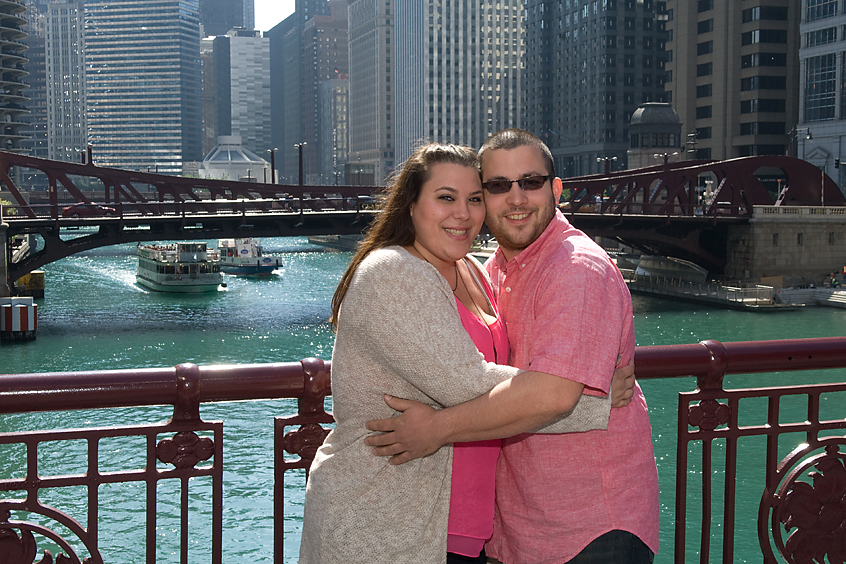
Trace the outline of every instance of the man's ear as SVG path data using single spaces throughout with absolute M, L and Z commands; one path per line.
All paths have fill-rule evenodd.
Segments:
M 560 199 L 563 189 L 563 185 L 561 180 L 558 176 L 552 179 L 552 189 L 556 204 L 560 201 Z

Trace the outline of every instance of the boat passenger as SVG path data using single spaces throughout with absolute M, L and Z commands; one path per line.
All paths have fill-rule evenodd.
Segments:
M 300 563 L 389 563 L 442 564 L 448 561 L 485 561 L 483 546 L 492 531 L 495 464 L 499 453 L 499 440 L 442 448 L 430 455 L 402 465 L 392 465 L 365 444 L 367 421 L 397 414 L 383 402 L 384 394 L 415 399 L 441 409 L 484 395 L 500 398 L 507 407 L 487 414 L 491 440 L 535 429 L 539 432 L 567 432 L 603 428 L 611 405 L 610 398 L 584 396 L 575 406 L 550 398 L 545 402 L 521 402 L 539 374 L 494 363 L 508 360 L 508 341 L 485 274 L 476 261 L 466 255 L 486 218 L 478 161 L 472 149 L 448 144 L 428 144 L 416 149 L 389 187 L 384 204 L 342 278 L 332 302 L 332 322 L 337 334 L 332 359 L 333 410 L 337 424 L 320 448 L 311 467 L 306 490 Z M 631 368 L 617 370 L 620 376 L 631 375 Z

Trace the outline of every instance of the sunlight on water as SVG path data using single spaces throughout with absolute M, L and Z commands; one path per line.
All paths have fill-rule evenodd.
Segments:
M 171 366 L 181 363 L 214 364 L 286 362 L 313 356 L 330 360 L 334 338 L 327 322 L 332 295 L 351 254 L 322 252 L 302 238 L 263 238 L 265 254 L 280 257 L 285 266 L 267 278 L 253 279 L 225 275 L 226 290 L 202 295 L 173 295 L 147 291 L 135 285 L 135 243 L 98 249 L 46 265 L 47 297 L 39 302 L 39 337 L 31 343 L 0 346 L 0 373 L 32 373 L 58 371 Z M 234 402 L 202 406 L 204 420 L 224 420 L 224 561 L 270 561 L 273 541 L 273 417 L 295 413 L 296 405 L 291 399 L 261 402 Z M 637 345 L 694 343 L 706 339 L 732 341 L 846 335 L 846 310 L 819 308 L 775 314 L 759 314 L 721 310 L 634 296 Z M 661 490 L 661 550 L 655 562 L 672 563 L 675 459 L 678 392 L 694 389 L 694 379 L 640 382 L 649 403 Z M 100 493 L 102 550 L 108 562 L 138 562 L 144 559 L 143 511 L 146 492 L 143 482 L 105 486 Z M 57 413 L 17 414 L 0 418 L 0 431 L 8 431 L 163 423 L 173 414 L 165 407 Z M 759 471 L 744 473 L 738 486 L 738 526 L 736 562 L 759 561 L 754 521 L 762 483 Z M 162 484 L 158 503 L 164 512 L 156 531 L 160 562 L 178 562 L 178 482 Z M 285 474 L 285 563 L 297 562 L 305 474 L 300 471 Z M 88 461 L 85 444 L 77 442 L 45 445 L 38 458 L 42 473 L 84 473 Z M 100 459 L 103 472 L 139 468 L 145 464 L 143 441 L 136 437 L 102 440 Z M 209 506 L 209 484 L 199 480 L 190 484 L 192 516 L 191 562 L 208 561 L 208 527 L 200 510 Z M 772 385 L 833 380 L 842 375 L 827 372 L 729 377 L 729 386 Z M 77 490 L 45 494 L 44 498 L 84 523 L 84 492 Z M 24 475 L 22 448 L 0 446 L 0 477 L 21 479 Z M 742 463 L 759 469 L 762 441 L 748 440 L 743 445 Z M 823 398 L 821 409 L 842 417 L 842 398 Z M 766 407 L 751 403 L 744 415 L 751 424 L 766 416 Z M 689 504 L 696 504 L 699 489 L 690 487 Z M 716 445 L 714 457 L 724 456 L 724 446 Z M 695 512 L 688 517 L 692 524 L 699 519 Z M 714 527 L 718 541 L 723 532 Z

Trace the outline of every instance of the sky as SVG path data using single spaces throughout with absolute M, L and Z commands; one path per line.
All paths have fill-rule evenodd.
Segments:
M 294 12 L 295 0 L 254 0 L 255 12 L 255 21 L 256 29 L 263 31 L 268 31 L 288 16 Z

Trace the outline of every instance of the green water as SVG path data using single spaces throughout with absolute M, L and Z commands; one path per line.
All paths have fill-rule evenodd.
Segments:
M 172 366 L 185 361 L 200 364 L 282 362 L 310 357 L 331 358 L 333 338 L 327 323 L 331 297 L 350 254 L 321 252 L 302 238 L 263 239 L 265 252 L 283 257 L 284 271 L 269 278 L 252 280 L 227 276 L 227 289 L 211 295 L 178 296 L 149 292 L 135 285 L 135 244 L 107 247 L 65 259 L 46 266 L 47 297 L 39 303 L 39 337 L 32 343 L 0 346 L 0 374 Z M 272 417 L 296 410 L 291 401 L 221 403 L 201 408 L 205 420 L 224 420 L 224 561 L 270 561 L 272 556 Z M 774 314 L 735 312 L 634 296 L 637 345 L 694 343 L 706 339 L 733 341 L 846 335 L 846 310 L 819 308 Z M 661 550 L 655 562 L 672 562 L 676 433 L 678 392 L 695 388 L 692 378 L 641 382 L 648 401 L 661 483 Z M 139 519 L 144 502 L 143 489 L 137 483 L 103 488 L 101 549 L 107 562 L 133 562 L 142 560 L 143 521 Z M 134 424 L 165 421 L 172 414 L 166 407 L 6 416 L 0 422 L 0 431 Z M 740 488 L 736 562 L 760 562 L 754 523 L 762 482 L 758 469 L 743 479 Z M 304 478 L 299 474 L 286 477 L 286 562 L 296 562 Z M 732 378 L 728 385 L 736 387 L 836 380 L 840 374 L 818 372 Z M 42 472 L 84 470 L 86 462 L 83 449 L 64 446 L 58 456 L 43 455 Z M 177 520 L 165 517 L 160 520 L 159 562 L 178 562 Z M 44 498 L 84 522 L 79 491 Z M 0 476 L 21 476 L 20 452 L 0 447 Z M 144 458 L 142 446 L 117 442 L 111 447 L 114 460 L 127 461 L 128 467 Z M 207 536 L 192 537 L 191 562 L 208 562 Z M 751 460 L 764 447 L 751 440 L 742 453 Z M 202 502 L 204 484 L 200 481 L 197 496 Z

